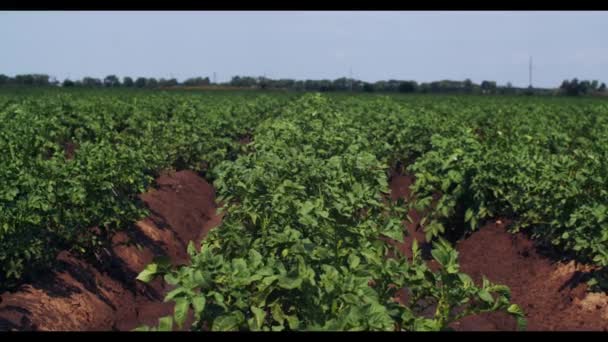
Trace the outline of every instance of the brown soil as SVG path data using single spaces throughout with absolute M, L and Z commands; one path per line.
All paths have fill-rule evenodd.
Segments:
M 401 253 L 411 260 L 412 256 L 412 244 L 414 240 L 418 241 L 419 246 L 422 252 L 422 256 L 428 259 L 428 264 L 430 268 L 434 270 L 440 266 L 435 261 L 431 259 L 430 254 L 431 245 L 425 241 L 425 235 L 422 227 L 420 223 L 422 216 L 417 210 L 410 209 L 407 214 L 411 220 L 404 220 L 403 223 L 406 228 L 403 239 L 404 239 L 403 243 L 399 243 L 393 242 Z M 390 186 L 391 192 L 390 197 L 392 201 L 396 201 L 401 198 L 407 201 L 412 200 L 410 192 L 410 187 L 414 182 L 416 178 L 412 175 L 401 175 L 396 173 L 392 173 L 390 179 Z
M 161 278 L 147 284 L 134 280 L 138 273 L 156 256 L 168 255 L 174 264 L 181 264 L 187 261 L 186 247 L 189 240 L 197 240 L 197 247 L 209 230 L 220 223 L 222 217 L 216 214 L 215 193 L 211 185 L 191 171 L 181 171 L 161 176 L 157 180 L 158 189 L 142 194 L 141 198 L 151 211 L 151 215 L 136 224 L 132 229 L 119 232 L 113 236 L 111 249 L 103 265 L 93 265 L 76 258 L 68 252 L 62 252 L 57 259 L 57 266 L 46 274 L 42 274 L 32 283 L 23 285 L 13 293 L 5 292 L 0 297 L 0 330 L 130 330 L 143 324 L 156 324 L 159 317 L 172 314 L 172 303 L 163 303 L 164 294 L 168 289 Z
M 120 232 L 114 235 L 105 268 L 79 260 L 67 252 L 62 252 L 57 259 L 57 266 L 31 283 L 23 285 L 13 293 L 3 293 L 0 297 L 0 330 L 130 330 L 143 324 L 155 325 L 159 317 L 173 313 L 172 303 L 163 303 L 164 293 L 169 290 L 160 278 L 146 285 L 135 280 L 136 275 L 156 256 L 168 255 L 174 264 L 181 264 L 187 261 L 186 244 L 193 239 L 198 245 L 210 229 L 221 223 L 221 215 L 216 214 L 215 194 L 213 187 L 193 172 L 181 171 L 157 178 L 158 188 L 140 196 L 151 211 L 151 215 L 135 225 L 133 229 Z M 512 234 L 506 231 L 507 222 L 492 222 L 456 244 L 460 257 L 461 269 L 478 282 L 484 274 L 490 281 L 510 286 L 513 302 L 521 306 L 527 316 L 529 330 L 608 330 L 608 296 L 603 293 L 587 293 L 582 277 L 590 268 L 572 263 L 554 262 L 538 253 L 532 241 L 522 234 Z M 451 326 L 457 330 L 515 330 L 515 321 L 501 312 L 464 318 Z M 421 216 L 411 210 L 412 222 L 404 222 L 408 233 L 404 242 L 397 245 L 404 254 L 411 258 L 411 243 L 416 238 L 428 250 L 419 222 Z M 393 174 L 390 183 L 392 200 L 410 197 L 409 187 L 415 179 L 410 176 Z M 434 268 L 439 267 L 432 260 L 428 263 Z
M 520 306 L 526 314 L 528 322 L 528 330 L 601 330 L 608 331 L 608 299 L 605 294 L 588 293 L 586 284 L 583 280 L 585 273 L 590 272 L 590 267 L 578 264 L 573 261 L 568 263 L 554 262 L 538 253 L 533 243 L 523 233 L 513 234 L 506 231 L 505 223 L 499 224 L 494 222 L 483 227 L 467 239 L 458 243 L 457 248 L 460 254 L 461 269 L 479 282 L 483 274 L 493 282 L 507 285 L 511 289 L 512 301 Z M 513 320 L 504 314 L 492 313 L 463 319 L 455 328 L 461 330 L 513 330 L 515 326 Z
M 251 134 L 245 134 L 238 139 L 238 143 L 242 145 L 246 145 L 252 142 L 253 138 Z
M 493 282 L 510 286 L 512 302 L 518 304 L 526 314 L 529 330 L 608 330 L 608 296 L 604 293 L 588 293 L 583 279 L 585 274 L 590 271 L 590 267 L 578 264 L 557 262 L 539 254 L 533 242 L 522 233 L 513 234 L 506 230 L 509 222 L 498 220 L 484 226 L 467 238 L 458 242 L 456 246 L 462 271 L 470 275 L 476 282 L 480 282 L 483 275 Z M 495 331 L 516 330 L 515 320 L 503 313 L 490 313 L 464 318 L 452 324 L 454 330 L 466 331 Z M 415 179 L 410 176 L 396 174 L 391 177 L 391 196 L 393 200 L 410 197 L 409 187 Z M 415 223 L 406 223 L 407 230 L 411 235 L 400 248 L 407 256 L 413 238 L 424 242 L 424 236 L 418 229 L 419 215 L 409 212 Z
M 64 145 L 64 154 L 66 159 L 69 160 L 73 159 L 75 155 L 75 153 L 77 149 L 77 145 L 74 143 L 70 141 L 66 141 Z

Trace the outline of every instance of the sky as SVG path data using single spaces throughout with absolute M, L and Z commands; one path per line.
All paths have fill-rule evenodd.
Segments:
M 197 12 L 159 11 L 123 12 L 62 11 L 28 12 L 0 11 L 0 74 L 46 73 L 60 80 L 65 78 L 78 79 L 87 76 L 103 78 L 107 75 L 185 79 L 200 76 L 213 78 L 214 71 L 219 82 L 227 81 L 234 75 L 266 76 L 271 78 L 330 79 L 350 76 L 369 82 L 391 79 L 413 80 L 424 82 L 447 79 L 462 80 L 468 78 L 477 83 L 483 80 L 494 80 L 501 84 L 511 83 L 515 86 L 528 86 L 529 58 L 533 56 L 533 85 L 539 87 L 557 87 L 565 78 L 596 79 L 608 83 L 608 12 L 524 12 L 482 12 L 432 11 L 428 12 L 282 11 L 201 11 Z

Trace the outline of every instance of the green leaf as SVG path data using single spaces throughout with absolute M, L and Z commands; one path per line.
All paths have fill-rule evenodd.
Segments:
M 179 298 L 175 300 L 174 315 L 175 321 L 180 328 L 182 327 L 185 321 L 189 307 L 189 302 L 187 298 Z
M 249 214 L 253 224 L 255 225 L 257 220 L 258 216 L 255 212 L 250 212 Z
M 167 293 L 164 299 L 164 302 L 168 302 L 177 298 L 185 296 L 187 294 L 187 290 L 185 288 L 181 287 L 177 287 L 169 292 L 170 293 Z
M 403 242 L 404 236 L 404 231 L 403 227 L 399 221 L 397 220 L 391 219 L 393 220 L 390 220 L 385 228 L 382 232 L 382 234 L 394 240 L 399 242 Z
M 170 316 L 166 316 L 159 319 L 159 325 L 158 330 L 161 331 L 172 331 L 173 329 L 173 321 L 171 317 Z
M 275 304 L 271 306 L 271 312 L 273 319 L 277 322 L 282 326 L 283 326 L 286 317 L 281 307 L 281 303 L 275 303 Z
M 143 271 L 141 271 L 138 275 L 136 279 L 141 281 L 145 283 L 147 283 L 154 279 L 157 274 L 158 270 L 158 264 L 154 263 L 151 263 L 146 266 Z
M 243 321 L 243 314 L 239 311 L 228 315 L 223 315 L 216 318 L 213 322 L 211 331 L 237 331 Z
M 253 249 L 251 249 L 250 251 L 249 249 L 248 256 L 249 262 L 252 268 L 256 268 L 260 265 L 262 264 L 262 255 L 257 251 Z
M 350 254 L 348 258 L 348 263 L 350 268 L 355 270 L 360 263 L 360 258 L 354 254 Z
M 196 253 L 196 249 L 193 241 L 189 241 L 187 248 L 187 252 L 190 257 L 191 258 L 195 257 Z
M 202 314 L 204 311 L 206 303 L 206 299 L 203 295 L 199 295 L 192 298 L 192 304 L 194 309 L 195 317 L 200 318 Z
M 468 208 L 465 213 L 465 222 L 469 222 L 473 217 L 474 213 L 472 209 L 470 208 Z
M 459 273 L 458 276 L 463 284 L 464 285 L 468 287 L 469 286 L 473 286 L 474 284 L 472 278 L 468 275 L 464 273 Z
M 278 284 L 281 288 L 288 289 L 293 289 L 298 288 L 301 286 L 302 282 L 303 279 L 299 277 L 297 278 L 292 278 L 285 276 L 279 278 Z
M 527 326 L 527 320 L 525 319 L 525 315 L 523 311 L 518 305 L 514 304 L 513 304 L 508 307 L 507 312 L 515 316 L 517 321 L 518 330 L 526 330 Z
M 295 315 L 289 315 L 291 316 L 286 316 L 286 319 L 291 330 L 296 330 L 299 328 L 300 322 L 297 316 Z
M 484 302 L 488 303 L 492 303 L 494 302 L 494 298 L 492 296 L 487 290 L 483 289 L 480 289 L 478 293 L 479 298 L 483 300 Z
M 235 271 L 240 275 L 247 270 L 247 264 L 245 260 L 246 259 L 239 258 L 237 258 L 232 260 L 232 266 L 234 270 Z
M 263 326 L 264 320 L 266 316 L 266 311 L 255 306 L 251 306 L 251 310 L 254 315 L 254 318 L 255 328 L 259 330 Z
M 417 239 L 413 239 L 412 242 L 412 259 L 414 260 L 418 260 L 421 255 L 421 251 Z

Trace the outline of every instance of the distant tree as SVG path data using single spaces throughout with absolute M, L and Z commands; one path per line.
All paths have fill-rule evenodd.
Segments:
M 430 84 L 428 83 L 422 83 L 421 85 L 420 83 L 419 89 L 421 93 L 429 93 L 431 90 Z
M 332 86 L 335 90 L 340 91 L 350 90 L 350 80 L 344 77 L 341 78 L 335 79 L 336 80 L 332 81 Z
M 268 79 L 265 77 L 258 77 L 256 83 L 260 89 L 265 89 L 269 88 L 270 84 L 269 79 Z
M 586 94 L 590 92 L 591 90 L 591 82 L 587 80 L 582 80 L 584 81 L 579 82 L 578 90 L 578 94 Z
M 230 82 L 230 85 L 233 86 L 240 86 L 241 84 L 241 80 L 240 76 L 233 76 Z
M 103 83 L 105 87 L 119 87 L 120 85 L 120 81 L 117 76 L 113 75 L 109 75 L 104 78 Z
M 391 91 L 390 87 L 391 85 L 386 81 L 385 81 L 379 80 L 381 81 L 377 81 L 374 83 L 374 87 L 375 91 L 380 92 L 389 92 Z M 397 87 L 395 90 L 398 90 L 398 84 Z
M 4 85 L 9 83 L 10 81 L 10 77 L 6 75 L 2 74 L 0 74 L 0 85 Z
M 273 88 L 288 89 L 294 89 L 295 85 L 295 80 L 291 79 L 280 79 L 276 81 L 275 80 L 272 86 Z
M 44 74 L 24 74 L 22 75 L 16 75 L 14 79 L 14 83 L 19 85 L 34 86 L 46 86 L 50 84 L 49 80 L 49 76 Z
M 124 87 L 132 87 L 134 86 L 134 82 L 132 78 L 130 77 L 124 77 L 122 83 Z
M 294 86 L 295 90 L 300 91 L 304 91 L 306 89 L 305 86 L 305 81 L 301 80 L 297 80 L 299 81 L 295 81 Z
M 318 89 L 323 92 L 333 91 L 334 89 L 331 81 L 326 79 L 318 81 L 317 80 L 318 85 Z
M 535 94 L 535 93 L 534 89 L 532 85 L 529 85 L 524 92 L 524 95 L 531 96 Z
M 34 80 L 32 75 L 16 75 L 14 79 L 15 83 L 21 85 L 30 85 L 30 86 L 34 84 Z
M 564 79 L 559 89 L 562 94 L 573 96 L 583 95 L 588 94 L 594 91 L 599 91 L 601 87 L 597 87 L 597 81 L 582 80 L 580 81 L 576 78 L 569 81 Z
M 603 92 L 607 91 L 606 90 L 606 85 L 605 83 L 601 83 L 601 84 L 598 89 L 598 91 Z
M 391 79 L 384 83 L 384 89 L 375 86 L 376 90 L 377 91 L 381 90 L 391 92 L 396 92 L 400 91 L 399 88 L 402 84 L 403 83 L 408 83 L 409 85 L 404 86 L 407 88 L 408 86 L 414 88 L 415 92 L 418 86 L 417 82 L 413 81 L 404 81 Z
M 564 80 L 561 85 L 560 87 L 560 91 L 565 94 L 567 95 L 574 96 L 579 95 L 579 84 L 578 79 L 575 78 L 570 81 L 568 80 Z
M 319 90 L 317 82 L 308 79 L 304 81 L 304 90 L 308 91 L 315 90 Z
M 363 91 L 368 92 L 373 92 L 375 91 L 374 84 L 370 83 L 364 83 L 363 87 Z
M 210 81 L 208 77 L 203 78 L 201 77 L 198 77 L 194 78 L 190 78 L 184 81 L 183 84 L 183 85 L 188 86 L 203 86 L 210 85 Z
M 49 76 L 44 74 L 35 74 L 33 75 L 34 81 L 34 85 L 39 86 L 47 86 L 51 84 L 51 81 Z
M 84 77 L 82 81 L 82 85 L 86 87 L 99 87 L 103 84 L 101 80 L 96 78 L 88 77 Z
M 464 92 L 467 93 L 472 93 L 474 89 L 474 85 L 472 81 L 470 79 L 466 79 L 463 83 Z
M 161 87 L 171 87 L 179 85 L 179 82 L 174 78 L 168 79 L 160 78 L 162 79 L 158 80 L 158 86 Z
M 483 93 L 486 94 L 491 94 L 495 93 L 497 86 L 496 87 L 496 82 L 492 81 L 488 81 L 484 80 L 480 85 Z
M 598 90 L 599 82 L 597 80 L 593 80 L 590 84 L 590 87 L 592 91 L 596 91 Z
M 231 79 L 230 84 L 231 86 L 240 87 L 253 87 L 257 86 L 257 79 L 253 77 L 245 76 L 243 77 L 235 76 Z
M 417 91 L 418 87 L 418 86 L 417 82 L 413 81 L 404 81 L 400 83 L 398 87 L 398 91 L 402 93 L 412 93 Z
M 444 80 L 439 81 L 435 81 L 430 83 L 429 88 L 430 92 L 437 93 L 452 93 L 463 92 L 465 88 L 465 82 L 460 81 Z
M 154 88 L 158 87 L 158 80 L 154 78 L 148 78 L 146 82 L 146 87 L 150 88 Z
M 140 77 L 138 77 L 135 81 L 134 85 L 138 88 L 144 88 L 146 86 L 147 82 L 146 78 Z
M 430 91 L 434 93 L 437 93 L 441 91 L 442 90 L 441 83 L 437 81 L 430 83 Z
M 62 87 L 74 87 L 75 85 L 75 83 L 69 79 L 65 79 L 62 83 Z
M 514 94 L 516 91 L 511 82 L 507 82 L 507 83 L 505 86 L 497 88 L 499 89 L 498 91 L 502 94 Z

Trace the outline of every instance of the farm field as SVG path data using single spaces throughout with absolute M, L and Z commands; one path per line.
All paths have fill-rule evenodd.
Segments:
M 237 91 L 23 90 L 0 92 L 0 330 L 402 330 L 608 330 L 608 102 L 602 98 L 406 95 L 399 96 Z

